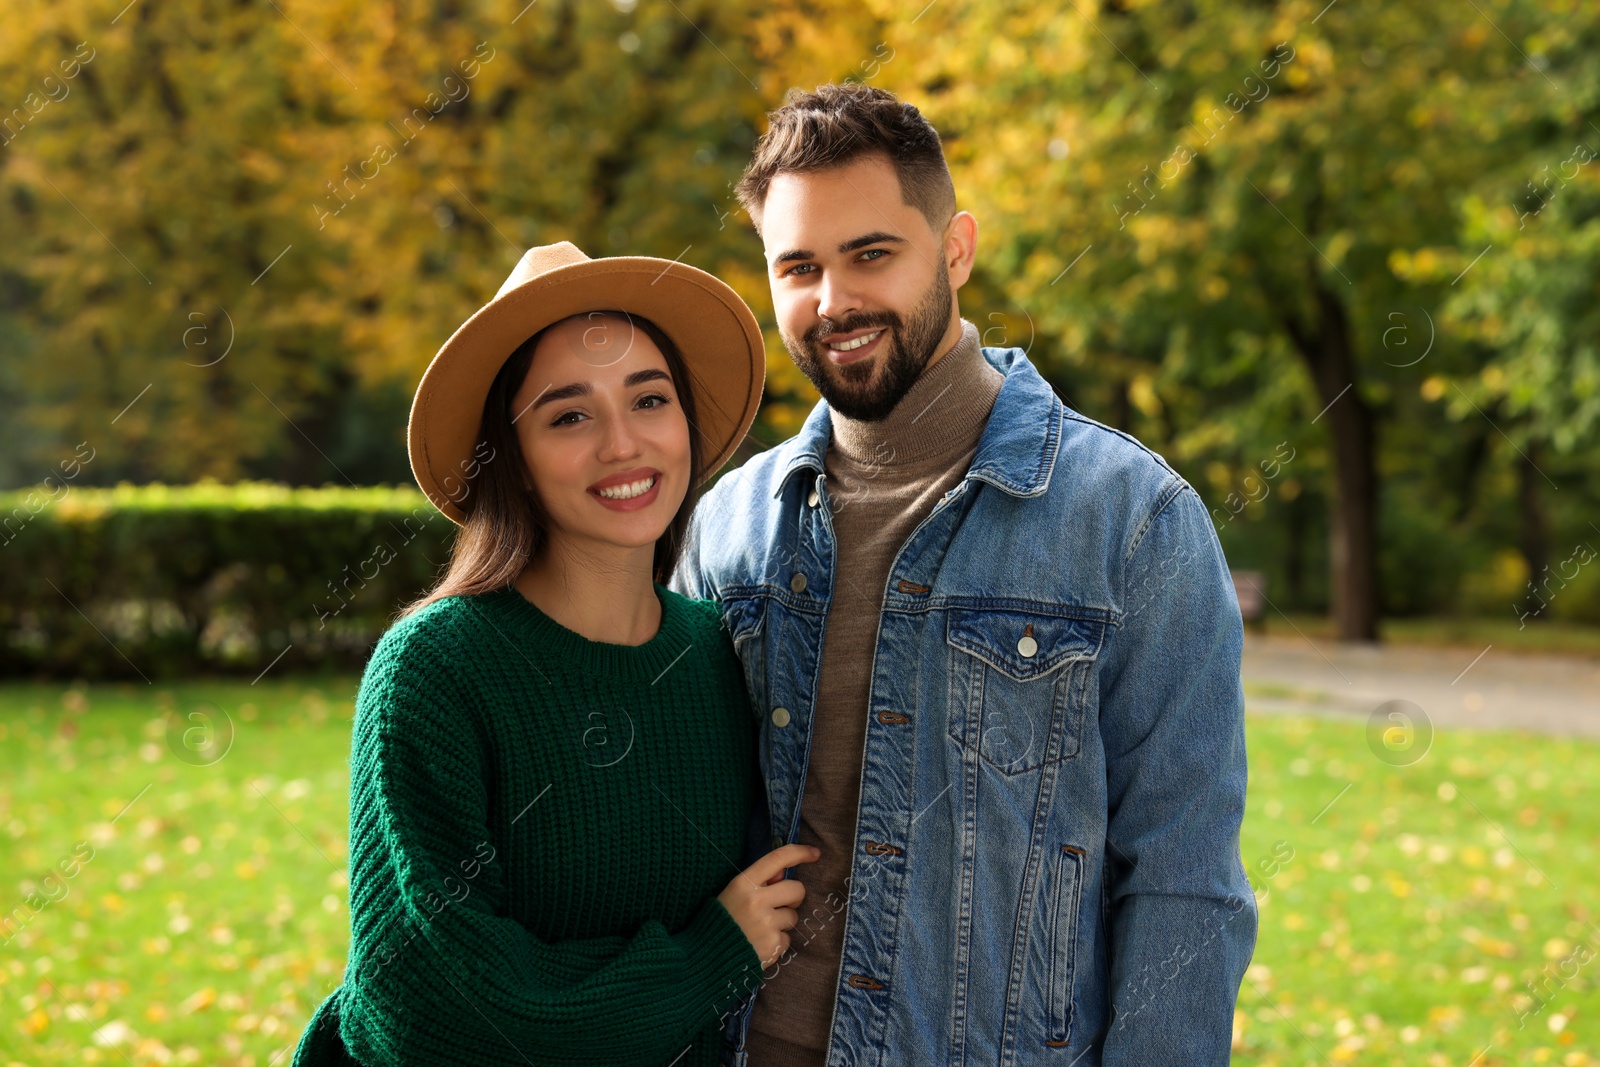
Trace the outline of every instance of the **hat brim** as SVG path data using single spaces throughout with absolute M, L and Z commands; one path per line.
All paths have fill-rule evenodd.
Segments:
M 694 398 L 703 465 L 693 478 L 697 486 L 719 470 L 741 444 L 759 408 L 765 377 L 765 350 L 758 322 L 742 297 L 713 275 L 681 263 L 650 257 L 607 257 L 559 267 L 503 293 L 462 324 L 436 354 L 418 385 L 408 423 L 408 451 L 413 474 L 432 504 L 458 525 L 465 522 L 464 502 L 470 486 L 484 405 L 492 382 L 511 353 L 538 330 L 567 317 L 592 311 L 613 310 L 643 317 L 658 325 L 682 352 Z

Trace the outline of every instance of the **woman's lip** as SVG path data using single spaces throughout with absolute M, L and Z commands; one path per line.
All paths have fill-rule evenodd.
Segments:
M 655 482 L 647 491 L 635 497 L 624 499 L 609 498 L 602 495 L 595 489 L 588 490 L 601 505 L 616 511 L 630 511 L 639 510 L 654 503 L 659 496 L 662 479 L 659 473 L 652 476 Z
M 605 478 L 589 487 L 591 491 L 624 485 L 650 477 L 660 478 L 661 472 L 655 468 L 641 467 Z

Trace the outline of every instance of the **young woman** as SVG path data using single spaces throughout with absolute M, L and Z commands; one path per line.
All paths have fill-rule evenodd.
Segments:
M 678 263 L 635 256 L 593 260 L 564 242 L 530 250 L 494 299 L 451 336 L 418 385 L 409 427 L 412 468 L 432 503 L 461 526 L 446 577 L 384 633 L 366 666 L 356 701 L 351 760 L 350 953 L 342 984 L 320 1005 L 297 1047 L 293 1064 L 618 1064 L 686 1067 L 719 1063 L 724 1021 L 787 947 L 805 889 L 784 870 L 817 857 L 810 846 L 783 845 L 742 870 L 750 811 L 759 794 L 754 725 L 738 664 L 716 607 L 666 589 L 699 484 L 730 456 L 753 420 L 765 371 L 759 328 L 741 298 L 712 276 Z

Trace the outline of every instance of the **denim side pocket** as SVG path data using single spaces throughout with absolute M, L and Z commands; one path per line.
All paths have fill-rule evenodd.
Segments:
M 1048 958 L 1049 962 L 1045 986 L 1047 1034 L 1045 1044 L 1049 1047 L 1065 1047 L 1070 1045 L 1078 922 L 1081 905 L 1081 893 L 1083 850 L 1071 845 L 1062 845 L 1058 854 L 1050 897 Z

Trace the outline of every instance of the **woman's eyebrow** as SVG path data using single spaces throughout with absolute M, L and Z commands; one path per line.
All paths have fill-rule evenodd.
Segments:
M 531 408 L 537 408 L 549 403 L 580 396 L 593 395 L 593 386 L 589 382 L 583 381 L 544 391 L 532 404 Z M 671 381 L 670 376 L 667 372 L 658 368 L 649 368 L 633 372 L 624 379 L 624 388 L 629 388 L 648 381 L 659 380 Z

